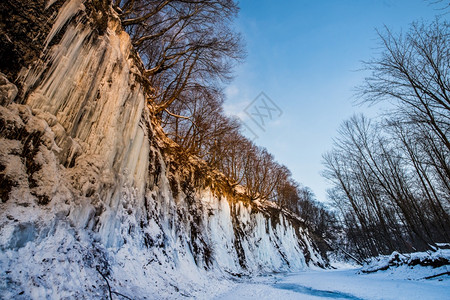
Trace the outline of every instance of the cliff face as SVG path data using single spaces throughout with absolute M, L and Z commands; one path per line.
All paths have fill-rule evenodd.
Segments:
M 146 84 L 141 75 L 140 60 L 131 47 L 129 36 L 122 29 L 118 19 L 105 1 L 74 0 L 26 1 L 20 7 L 14 0 L 6 0 L 1 7 L 11 11 L 2 35 L 0 90 L 0 252 L 0 293 L 6 297 L 42 298 L 59 297 L 93 298 L 118 293 L 134 298 L 159 298 L 212 295 L 230 286 L 232 281 L 223 280 L 231 275 L 305 268 L 312 265 L 322 266 L 326 264 L 301 220 L 269 203 L 249 202 L 239 189 L 232 188 L 225 177 L 194 157 L 188 157 L 172 142 L 166 138 L 146 104 L 145 95 Z

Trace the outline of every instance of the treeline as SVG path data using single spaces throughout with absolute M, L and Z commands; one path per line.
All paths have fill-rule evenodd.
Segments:
M 116 0 L 112 4 L 120 16 L 124 27 L 131 37 L 133 45 L 141 57 L 146 69 L 145 74 L 154 91 L 148 98 L 149 103 L 159 116 L 166 133 L 189 153 L 198 156 L 223 173 L 237 185 L 244 185 L 250 200 L 275 201 L 282 207 L 300 214 L 315 232 L 325 235 L 327 224 L 333 218 L 323 207 L 318 204 L 311 192 L 294 181 L 288 168 L 276 162 L 274 158 L 265 148 L 259 147 L 242 135 L 240 123 L 236 120 L 225 115 L 222 104 L 224 100 L 223 87 L 231 78 L 231 72 L 234 65 L 243 59 L 245 55 L 240 35 L 234 31 L 232 23 L 238 12 L 238 5 L 232 0 Z
M 362 258 L 389 253 L 395 250 L 408 252 L 428 249 L 439 243 L 450 243 L 450 31 L 449 23 L 437 20 L 430 24 L 415 22 L 407 33 L 396 35 L 387 29 L 380 35 L 383 51 L 378 58 L 365 63 L 371 74 L 359 90 L 362 101 L 373 103 L 388 101 L 390 109 L 381 119 L 371 120 L 363 116 L 355 116 L 344 122 L 339 131 L 339 136 L 335 141 L 333 150 L 324 155 L 325 176 L 335 184 L 328 194 L 338 210 L 344 224 L 350 248 Z

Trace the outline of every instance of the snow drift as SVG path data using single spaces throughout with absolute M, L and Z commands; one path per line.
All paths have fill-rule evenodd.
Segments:
M 370 259 L 361 269 L 361 273 L 365 273 L 365 274 L 385 271 L 395 277 L 403 275 L 410 279 L 429 279 L 443 276 L 450 275 L 450 249 L 437 249 L 434 251 L 422 252 L 418 252 L 403 254 L 398 252 L 394 252 L 390 255 L 384 255 Z
M 29 51 L 33 61 L 17 60 L 6 74 L 0 74 L 0 155 L 0 294 L 6 298 L 90 298 L 114 296 L 136 298 L 211 297 L 227 287 L 226 276 L 303 269 L 309 266 L 325 266 L 326 262 L 301 220 L 269 203 L 251 202 L 221 174 L 211 169 L 198 158 L 186 156 L 173 142 L 166 138 L 146 102 L 145 91 L 150 88 L 141 75 L 141 63 L 114 12 L 100 1 L 63 0 L 57 1 L 29 1 L 30 9 L 19 14 L 34 31 L 13 41 L 16 52 Z

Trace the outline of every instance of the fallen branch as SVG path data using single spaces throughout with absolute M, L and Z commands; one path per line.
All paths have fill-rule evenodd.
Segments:
M 127 296 L 115 291 L 112 291 L 112 293 L 123 297 L 130 300 L 134 300 L 133 299 Z
M 105 275 L 101 272 L 98 266 L 97 265 L 96 269 L 98 272 L 104 279 L 106 281 L 109 293 L 109 299 L 112 300 L 112 293 L 110 285 L 108 280 Z
M 446 272 L 430 276 L 425 277 L 422 279 L 430 279 L 445 275 L 450 275 L 450 271 L 449 271 L 447 272 Z
M 112 294 L 116 294 L 117 295 L 125 298 L 130 300 L 134 300 L 133 299 L 129 297 L 118 292 L 114 291 L 111 290 L 111 287 L 107 278 L 100 270 L 98 266 L 97 267 L 96 269 L 98 272 L 103 278 L 106 281 L 109 293 L 109 299 L 112 300 Z

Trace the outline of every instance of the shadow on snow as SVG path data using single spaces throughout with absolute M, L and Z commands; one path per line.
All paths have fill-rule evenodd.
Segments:
M 358 300 L 362 300 L 362 299 L 346 293 L 336 292 L 331 291 L 319 290 L 303 286 L 297 284 L 287 283 L 277 283 L 272 286 L 279 289 L 280 289 L 293 291 L 298 293 L 310 295 L 319 297 L 335 299 L 345 299 Z

